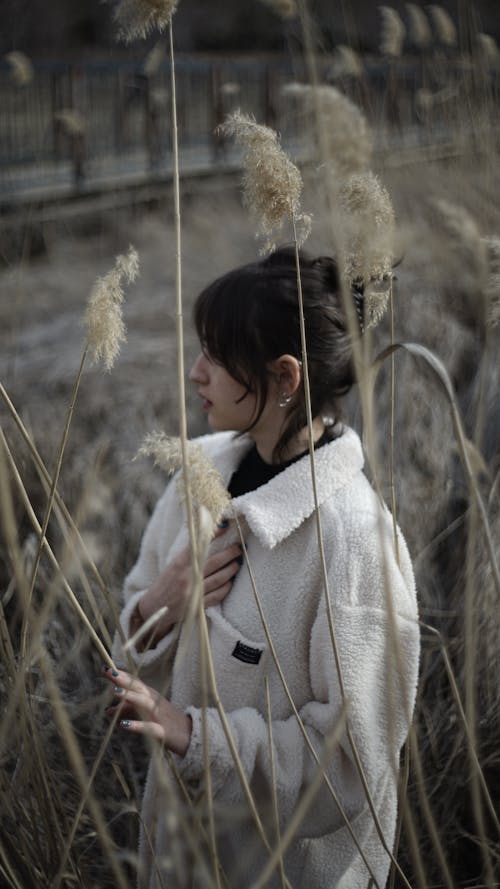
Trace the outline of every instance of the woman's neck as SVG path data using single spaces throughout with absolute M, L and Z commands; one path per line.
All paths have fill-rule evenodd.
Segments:
M 250 431 L 250 435 L 253 439 L 260 457 L 267 463 L 270 464 L 277 462 L 273 458 L 274 450 L 279 439 L 279 435 L 263 432 L 254 434 Z M 282 456 L 281 462 L 285 462 L 292 459 L 308 450 L 308 429 L 306 425 L 288 442 Z M 315 444 L 324 433 L 325 427 L 322 417 L 315 417 L 312 424 L 313 440 Z

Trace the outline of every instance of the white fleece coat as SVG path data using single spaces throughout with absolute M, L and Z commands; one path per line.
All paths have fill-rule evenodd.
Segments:
M 415 701 L 419 654 L 419 638 L 414 578 L 406 544 L 399 534 L 399 568 L 395 557 L 392 519 L 362 472 L 363 458 L 359 437 L 347 427 L 339 438 L 316 451 L 316 474 L 331 605 L 347 706 L 347 716 L 387 848 L 392 849 L 397 813 L 397 771 L 400 750 L 405 740 Z M 293 700 L 314 750 L 323 757 L 325 739 L 335 731 L 343 710 L 322 578 L 309 460 L 307 455 L 254 491 L 234 499 L 232 505 L 244 526 L 248 555 L 270 633 Z M 242 566 L 224 603 L 206 610 L 219 695 L 226 712 L 230 730 L 271 844 L 275 846 L 276 828 L 272 815 L 271 766 L 276 770 L 274 783 L 282 835 L 317 769 L 280 678 L 263 629 L 246 565 Z M 295 889 L 366 889 L 370 885 L 384 888 L 391 860 L 378 835 L 345 730 L 325 766 L 343 814 L 323 780 L 284 857 L 285 876 Z M 270 857 L 257 833 L 217 710 L 209 705 L 206 716 L 218 852 L 228 886 L 239 889 L 252 886 Z M 142 677 L 192 716 L 193 730 L 186 757 L 173 760 L 192 796 L 202 793 L 203 749 L 198 631 L 178 625 L 150 652 L 131 652 Z M 180 841 L 174 806 L 167 801 L 174 788 L 166 758 L 160 754 L 151 760 L 143 801 L 139 886 L 149 889 L 208 885 L 201 868 L 180 863 Z M 187 531 L 175 484 L 170 484 L 160 499 L 143 539 L 139 560 L 126 580 L 122 627 L 128 637 L 130 615 L 145 590 L 187 542 Z M 227 483 L 251 444 L 250 439 L 223 432 L 197 439 Z M 266 700 L 266 678 L 271 700 L 273 757 L 271 762 Z M 270 889 L 283 886 L 277 869 L 265 885 Z M 233 522 L 215 547 L 236 537 Z M 125 666 L 126 660 L 116 642 L 114 657 Z M 348 818 L 356 841 L 352 837 L 344 819 Z

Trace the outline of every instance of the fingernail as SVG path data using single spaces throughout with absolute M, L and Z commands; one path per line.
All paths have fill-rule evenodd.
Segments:
M 241 555 L 237 557 L 236 561 L 241 565 L 243 565 L 244 559 L 243 555 Z
M 115 670 L 114 669 L 111 673 L 111 674 L 113 677 L 117 677 L 119 674 L 119 672 Z
M 227 519 L 223 519 L 218 523 L 218 527 L 221 529 L 226 528 L 229 526 L 229 522 Z
M 131 723 L 130 722 L 129 720 L 121 720 L 120 722 L 120 726 L 124 728 L 129 728 Z
M 123 690 L 121 687 L 117 686 L 115 686 L 114 689 L 114 693 L 117 694 L 121 694 Z

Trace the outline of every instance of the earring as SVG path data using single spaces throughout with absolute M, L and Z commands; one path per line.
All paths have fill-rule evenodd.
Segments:
M 278 406 L 282 408 L 287 406 L 291 401 L 293 397 L 293 392 L 292 394 L 286 393 L 288 392 L 283 392 L 280 396 L 278 403 Z

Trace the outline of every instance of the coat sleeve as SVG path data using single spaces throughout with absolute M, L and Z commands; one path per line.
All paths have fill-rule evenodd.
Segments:
M 128 640 L 131 634 L 130 623 L 132 615 L 140 599 L 165 567 L 169 550 L 173 543 L 178 530 L 173 521 L 168 521 L 175 495 L 175 485 L 170 483 L 157 503 L 143 536 L 138 560 L 124 581 L 123 607 L 119 617 L 119 622 L 124 639 Z M 112 654 L 116 664 L 129 670 L 129 655 L 142 678 L 154 685 L 154 675 L 160 666 L 163 676 L 173 656 L 179 633 L 178 625 L 171 630 L 155 647 L 143 652 L 138 651 L 134 645 L 125 653 L 119 632 L 115 633 Z
M 399 754 L 407 735 L 415 700 L 419 651 L 419 638 L 413 573 L 404 541 L 400 538 L 401 568 L 397 566 L 388 528 L 384 532 L 384 545 L 376 546 L 362 535 L 356 555 L 342 560 L 344 565 L 339 574 L 338 553 L 331 569 L 332 590 L 335 583 L 335 600 L 345 603 L 333 606 L 335 633 L 344 683 L 348 720 L 372 796 L 390 781 L 396 784 Z M 334 731 L 342 712 L 342 696 L 334 658 L 325 599 L 322 595 L 311 632 L 309 664 L 312 698 L 299 711 L 306 732 L 319 757 L 323 756 L 325 739 Z M 284 824 L 288 822 L 304 790 L 315 775 L 317 767 L 295 716 L 272 722 L 273 752 L 280 819 Z M 257 709 L 241 708 L 226 715 L 249 785 L 261 789 L 264 782 L 270 785 L 271 769 L 268 727 L 265 719 Z M 207 709 L 208 739 L 214 797 L 230 804 L 243 801 L 243 791 L 217 710 Z M 366 808 L 366 797 L 345 731 L 327 763 L 328 776 L 350 822 Z M 345 823 L 324 781 L 317 797 L 303 822 L 297 836 L 313 837 L 339 830 Z M 177 758 L 177 764 L 185 780 L 197 782 L 202 778 L 203 747 L 201 710 L 191 707 L 186 710 L 194 720 L 191 742 L 184 759 Z

